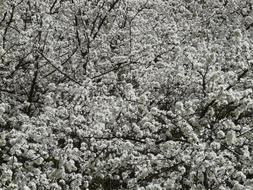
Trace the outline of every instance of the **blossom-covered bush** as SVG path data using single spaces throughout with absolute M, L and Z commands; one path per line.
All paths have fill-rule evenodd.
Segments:
M 253 1 L 227 0 L 93 0 L 10 0 L 0 2 L 0 152 L 0 189 L 49 190 L 85 189 L 94 190 L 102 189 L 177 190 L 217 190 L 251 190 L 253 186 L 253 117 L 253 75 L 252 71 L 253 57 Z

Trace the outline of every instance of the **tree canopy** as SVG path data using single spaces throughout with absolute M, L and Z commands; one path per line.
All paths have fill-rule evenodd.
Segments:
M 97 190 L 101 189 L 176 190 L 251 190 L 253 186 L 253 75 L 252 71 L 253 57 L 253 0 L 79 0 L 2 0 L 0 4 L 0 189 L 47 190 Z

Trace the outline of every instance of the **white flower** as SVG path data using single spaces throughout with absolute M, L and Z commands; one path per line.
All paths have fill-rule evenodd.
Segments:
M 13 183 L 11 183 L 9 184 L 7 189 L 10 190 L 18 190 L 18 185 Z
M 84 181 L 83 184 L 85 188 L 88 188 L 89 186 L 89 182 L 88 181 Z
M 231 130 L 227 132 L 226 137 L 226 141 L 228 145 L 234 144 L 236 140 L 236 135 L 235 131 Z
M 175 187 L 175 181 L 173 179 L 169 179 L 165 182 L 166 188 L 170 189 L 174 189 Z
M 247 16 L 246 18 L 245 16 L 245 21 L 247 25 L 249 25 L 253 23 L 253 17 L 251 16 Z
M 247 146 L 244 146 L 242 150 L 243 150 L 243 155 L 244 159 L 249 159 L 251 156 L 249 150 Z
M 41 157 L 38 158 L 34 161 L 36 164 L 41 165 L 43 163 L 44 159 Z
M 219 189 L 220 190 L 227 190 L 224 186 L 220 186 Z
M 184 107 L 183 103 L 181 102 L 177 102 L 175 105 L 176 110 L 181 111 L 183 111 Z
M 221 145 L 220 144 L 219 142 L 213 142 L 209 145 L 215 150 L 219 150 Z
M 153 115 L 157 115 L 159 112 L 158 108 L 154 107 L 152 107 L 151 110 L 150 110 Z
M 44 103 L 45 101 L 45 105 L 51 106 L 54 102 L 53 97 L 52 99 L 51 94 L 47 94 L 49 95 L 45 96 Z
M 5 112 L 5 108 L 1 103 L 0 108 L 0 116 Z
M 128 180 L 127 184 L 128 182 L 128 187 L 132 187 L 136 184 L 137 180 L 138 179 L 135 178 Z
M 4 171 L 3 170 L 3 175 L 1 176 L 4 176 L 3 180 L 5 181 L 6 180 L 7 181 L 12 179 L 13 172 L 9 169 L 8 169 Z
M 245 175 L 242 171 L 238 171 L 236 174 L 236 178 L 239 180 L 245 181 L 246 180 L 246 176 Z
M 144 94 L 140 96 L 140 102 L 142 103 L 146 103 L 148 100 L 147 96 L 145 95 L 147 94 Z
M 116 133 L 116 137 L 121 137 L 122 135 L 122 133 L 118 131 Z M 103 135 L 102 133 L 101 135 Z
M 162 190 L 162 187 L 158 184 L 154 184 L 153 183 L 149 184 L 146 188 L 146 190 Z
M 85 119 L 82 115 L 78 115 L 75 119 L 76 122 L 81 123 L 81 122 L 85 121 Z
M 27 151 L 26 156 L 27 158 L 32 159 L 36 158 L 35 151 L 30 149 L 30 150 Z
M 186 122 L 182 128 L 182 133 L 183 131 L 186 136 L 190 136 L 191 135 L 193 131 L 192 127 L 188 124 L 186 124 Z
M 199 138 L 198 138 L 197 134 L 196 134 L 193 132 L 192 131 L 190 138 L 189 136 L 189 141 L 190 143 L 194 143 L 199 142 Z
M 6 145 L 5 135 L 1 135 L 0 138 L 0 147 L 2 147 Z
M 58 115 L 62 117 L 68 117 L 69 116 L 68 111 L 65 107 L 61 106 L 59 108 L 58 106 L 57 113 Z M 79 117 L 79 119 L 80 119 L 80 118 Z
M 10 139 L 9 142 L 12 146 L 18 142 L 18 139 L 16 138 L 12 138 L 14 139 Z
M 138 132 L 140 131 L 140 127 L 135 123 L 133 123 L 133 131 Z
M 6 125 L 6 122 L 4 118 L 0 115 L 0 125 L 2 126 Z
M 234 35 L 237 39 L 241 39 L 243 36 L 242 31 L 239 29 L 235 29 L 233 35 L 234 33 Z
M 179 166 L 178 169 L 182 174 L 185 173 L 186 170 L 184 166 Z
M 217 132 L 217 137 L 220 138 L 224 138 L 225 137 L 225 133 L 224 132 L 220 130 L 220 131 Z
M 28 185 L 32 190 L 36 190 L 37 188 L 37 186 L 35 182 L 31 181 L 30 181 Z
M 239 184 L 240 183 L 236 181 L 232 189 L 233 190 L 245 190 L 245 187 L 243 185 Z
M 54 91 L 56 88 L 55 83 L 50 83 L 48 86 L 49 90 Z
M 127 172 L 123 172 L 122 174 L 122 178 L 123 180 L 127 179 L 128 175 L 128 173 Z
M 70 161 L 66 162 L 65 166 L 67 170 L 67 171 L 72 172 L 72 171 L 76 171 L 77 169 L 75 165 L 75 162 L 72 160 L 68 160 Z
M 41 175 L 41 170 L 37 168 L 38 169 L 34 169 L 34 175 L 38 176 Z
M 209 152 L 207 152 L 206 155 L 208 158 L 212 160 L 216 158 L 217 156 L 217 154 L 213 151 Z
M 5 48 L 4 50 L 2 46 L 0 46 L 0 53 L 1 57 L 4 53 L 5 54 L 6 50 L 5 52 Z
M 151 85 L 153 88 L 160 88 L 161 86 L 159 82 L 152 82 Z
M 57 183 L 53 183 L 50 185 L 50 189 L 58 190 L 62 190 L 61 185 L 60 187 Z
M 30 190 L 30 188 L 29 187 L 25 185 L 23 188 L 23 190 Z

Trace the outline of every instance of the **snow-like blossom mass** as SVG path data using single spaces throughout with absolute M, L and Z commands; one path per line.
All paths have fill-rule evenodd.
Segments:
M 102 190 L 127 189 L 136 190 L 253 190 L 253 184 L 253 11 L 253 0 L 0 0 L 0 190 Z

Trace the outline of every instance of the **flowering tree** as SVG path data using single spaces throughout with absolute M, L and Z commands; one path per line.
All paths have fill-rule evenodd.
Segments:
M 171 189 L 207 190 L 212 189 L 231 189 L 235 190 L 252 189 L 253 182 L 252 153 L 253 132 L 252 128 L 253 104 L 252 94 L 253 76 L 252 69 L 253 59 L 252 55 L 253 5 L 252 0 L 201 0 L 197 1 L 191 0 L 93 0 L 12 0 L 0 2 L 0 76 L 0 189 L 91 189 L 138 189 L 142 190 Z

